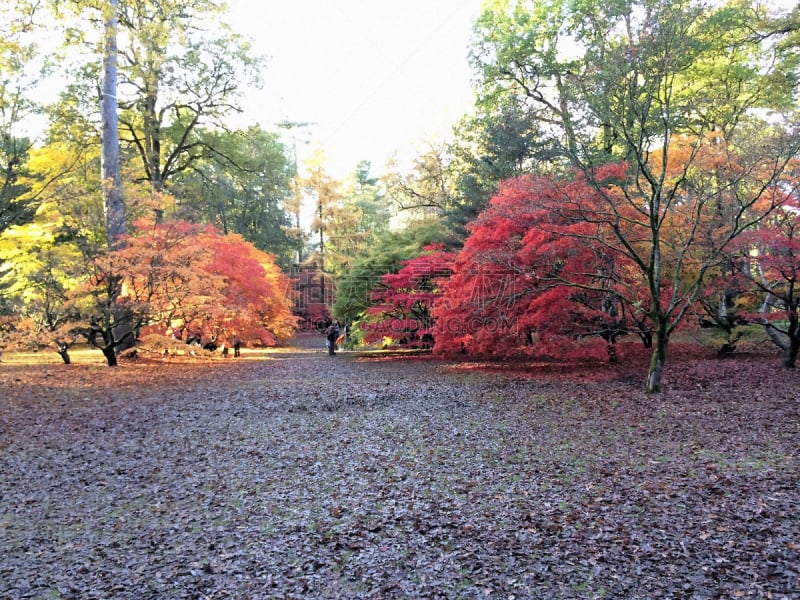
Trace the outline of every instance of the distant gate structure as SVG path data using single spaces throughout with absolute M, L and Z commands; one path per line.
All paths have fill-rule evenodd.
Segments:
M 331 317 L 331 308 L 335 301 L 335 290 L 333 277 L 323 272 L 295 267 L 289 274 L 292 285 L 294 306 L 293 313 L 300 318 L 300 327 L 302 331 L 320 330 L 324 328 Z

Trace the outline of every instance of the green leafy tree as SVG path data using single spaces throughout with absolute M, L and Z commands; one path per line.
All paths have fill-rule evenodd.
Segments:
M 32 187 L 25 179 L 31 177 L 27 165 L 32 142 L 29 137 L 19 133 L 23 124 L 41 109 L 34 99 L 34 91 L 43 76 L 44 65 L 40 64 L 38 50 L 31 34 L 35 7 L 22 2 L 0 8 L 0 234 L 9 227 L 30 221 L 34 213 L 36 200 L 31 193 Z
M 232 163 L 221 148 L 214 148 L 215 137 L 205 135 L 209 130 L 226 129 L 226 120 L 238 111 L 243 87 L 260 84 L 261 58 L 252 56 L 250 42 L 234 33 L 221 21 L 223 6 L 206 0 L 119 0 L 118 5 L 118 81 L 119 131 L 124 159 L 137 161 L 136 180 L 149 182 L 154 190 L 161 190 L 180 174 L 193 169 L 204 158 Z M 70 66 L 71 80 L 52 112 L 55 127 L 52 133 L 63 139 L 71 131 L 78 142 L 89 143 L 95 137 L 97 105 L 98 60 Z M 63 15 L 68 43 L 101 52 L 102 40 L 94 38 L 86 24 L 102 18 L 105 3 L 94 0 L 73 0 L 55 4 L 56 14 Z M 75 124 L 88 129 L 89 136 L 74 129 Z
M 424 217 L 436 216 L 443 219 L 458 202 L 453 180 L 450 174 L 450 166 L 452 159 L 445 144 L 441 143 L 436 144 L 432 143 L 427 150 L 415 158 L 410 173 L 401 173 L 396 165 L 390 165 L 391 169 L 384 178 L 388 196 L 398 211 L 410 213 L 412 217 L 420 215 Z
M 33 218 L 40 201 L 39 196 L 41 186 L 32 173 L 29 164 L 33 143 L 29 136 L 24 133 L 24 125 L 42 110 L 36 99 L 36 88 L 47 72 L 48 61 L 43 58 L 33 31 L 38 5 L 34 3 L 20 1 L 0 5 L 0 346 L 14 327 L 20 313 L 10 298 L 15 286 L 13 254 L 16 250 L 12 239 L 3 239 L 8 230 L 30 222 Z
M 359 211 L 360 215 L 359 226 L 361 230 L 372 232 L 376 235 L 388 230 L 392 214 L 385 192 L 378 178 L 371 176 L 371 165 L 369 161 L 361 161 L 357 166 L 353 176 L 346 186 L 344 194 L 345 200 L 345 205 Z
M 221 156 L 223 151 L 209 143 L 209 138 L 198 134 L 203 128 L 224 127 L 226 118 L 236 111 L 241 90 L 247 81 L 256 83 L 261 62 L 251 56 L 249 43 L 219 22 L 221 8 L 219 4 L 201 0 L 157 2 L 140 0 L 121 4 L 120 23 L 129 40 L 120 52 L 120 118 L 122 143 L 130 146 L 138 157 L 143 174 L 155 189 L 159 189 L 177 174 L 189 169 L 202 158 Z
M 486 207 L 501 181 L 514 178 L 529 172 L 544 172 L 552 170 L 552 165 L 547 164 L 550 155 L 541 140 L 545 137 L 531 107 L 526 105 L 525 98 L 518 95 L 509 94 L 485 99 L 477 106 L 477 113 L 462 119 L 455 129 L 455 138 L 450 148 L 450 153 L 453 157 L 451 176 L 455 182 L 458 201 L 449 212 L 448 221 L 459 237 L 467 237 L 466 225 L 475 219 Z
M 293 197 L 292 177 L 294 169 L 277 135 L 254 126 L 242 131 L 221 131 L 205 134 L 208 145 L 221 150 L 215 159 L 201 159 L 194 169 L 177 177 L 172 187 L 180 201 L 175 210 L 177 216 L 197 222 L 207 221 L 216 224 L 224 234 L 238 233 L 261 250 L 274 254 L 282 267 L 287 268 L 295 261 L 302 242 L 293 232 L 293 225 L 288 208 Z

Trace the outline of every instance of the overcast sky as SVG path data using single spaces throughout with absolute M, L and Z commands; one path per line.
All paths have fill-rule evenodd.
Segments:
M 481 0 L 306 0 L 253 2 L 249 0 L 229 0 L 233 29 L 252 38 L 257 52 L 270 56 L 264 76 L 265 88 L 251 97 L 247 108 L 248 118 L 269 130 L 280 120 L 316 123 L 295 132 L 300 162 L 309 152 L 308 139 L 322 145 L 327 155 L 330 174 L 340 179 L 352 173 L 359 160 L 371 160 L 373 174 L 380 174 L 388 157 L 395 151 L 405 157 L 417 155 L 416 150 L 425 140 L 448 134 L 451 126 L 472 107 L 473 97 L 466 54 L 473 23 L 479 12 Z

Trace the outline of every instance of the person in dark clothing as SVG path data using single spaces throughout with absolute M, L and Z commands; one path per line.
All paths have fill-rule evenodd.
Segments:
M 328 353 L 330 355 L 334 355 L 336 350 L 336 343 L 340 333 L 338 322 L 334 320 L 330 325 L 326 328 L 325 333 L 327 341 Z

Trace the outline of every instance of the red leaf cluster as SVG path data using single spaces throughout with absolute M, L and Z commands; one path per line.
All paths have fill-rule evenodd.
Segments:
M 562 356 L 577 349 L 582 357 L 606 353 L 622 329 L 622 308 L 616 300 L 615 287 L 622 285 L 635 289 L 640 283 L 625 274 L 634 272 L 623 255 L 613 251 L 598 233 L 597 218 L 586 219 L 588 213 L 596 214 L 598 204 L 597 193 L 582 177 L 560 182 L 546 177 L 525 176 L 505 183 L 485 211 L 470 227 L 471 234 L 455 262 L 453 273 L 433 313 L 437 318 L 435 351 L 446 354 L 465 352 L 476 355 L 507 355 L 523 349 L 528 353 Z M 622 174 L 624 166 L 608 167 L 607 178 Z
M 372 305 L 368 309 L 369 320 L 361 325 L 366 341 L 377 341 L 384 340 L 391 344 L 405 347 L 418 346 L 431 347 L 434 322 L 432 309 L 436 301 L 441 295 L 441 283 L 450 276 L 454 257 L 452 253 L 445 251 L 441 245 L 431 245 L 424 248 L 424 253 L 417 257 L 402 262 L 402 267 L 398 272 L 384 275 L 382 279 L 382 287 L 371 294 Z

